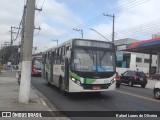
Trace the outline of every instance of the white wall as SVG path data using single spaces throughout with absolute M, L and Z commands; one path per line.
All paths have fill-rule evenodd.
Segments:
M 149 59 L 149 55 L 147 54 L 135 53 L 131 53 L 130 66 L 130 68 L 123 68 L 117 67 L 116 70 L 119 74 L 119 76 L 122 72 L 123 73 L 128 70 L 137 70 L 135 71 L 139 70 L 137 71 L 142 71 L 147 74 L 149 73 L 149 63 L 144 63 L 144 59 Z M 152 66 L 157 66 L 157 62 L 156 64 L 157 59 L 157 55 L 152 55 Z M 136 57 L 141 58 L 142 58 L 142 62 L 136 62 Z

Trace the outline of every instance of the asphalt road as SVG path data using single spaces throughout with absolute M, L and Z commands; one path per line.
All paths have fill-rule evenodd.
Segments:
M 100 95 L 84 93 L 82 95 L 81 93 L 75 94 L 70 94 L 66 96 L 62 95 L 56 87 L 50 86 L 52 87 L 47 86 L 47 83 L 42 78 L 38 77 L 32 77 L 32 85 L 48 99 L 54 106 L 61 111 L 160 111 L 160 101 L 154 99 L 153 95 L 153 91 L 152 89 L 142 88 L 140 86 L 130 87 L 126 85 L 121 85 L 121 87 L 116 89 L 115 91 L 102 92 Z M 103 117 L 99 118 L 96 117 L 92 118 L 88 117 L 84 118 L 78 117 L 71 117 L 71 119 L 80 120 L 98 120 L 102 119 L 107 120 Z M 137 118 L 115 118 L 114 119 L 127 119 L 131 120 L 135 119 Z M 145 119 L 151 120 L 152 118 L 142 118 L 141 119 Z M 108 119 L 112 119 L 114 118 L 106 118 Z M 158 120 L 158 118 L 154 118 L 154 120 L 156 119 Z M 140 119 L 140 118 L 139 118 L 136 119 Z

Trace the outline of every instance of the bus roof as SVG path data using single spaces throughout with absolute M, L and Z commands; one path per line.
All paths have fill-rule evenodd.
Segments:
M 49 50 L 46 50 L 42 53 L 46 53 L 55 49 L 61 46 L 67 45 L 68 44 L 73 44 L 71 43 L 75 40 L 80 40 L 93 41 L 97 41 L 102 42 L 111 43 L 112 45 L 112 42 L 105 41 L 99 40 L 89 39 L 75 38 L 76 39 L 71 39 L 67 41 L 63 42 L 65 43 L 60 44 L 48 49 Z

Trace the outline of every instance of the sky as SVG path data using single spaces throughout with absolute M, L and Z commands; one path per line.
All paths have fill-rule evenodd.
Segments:
M 58 40 L 59 44 L 70 39 L 77 38 L 82 38 L 80 31 L 72 30 L 75 29 L 83 30 L 83 39 L 89 39 L 106 40 L 105 38 L 110 41 L 112 40 L 112 25 L 113 21 L 112 17 L 104 16 L 107 15 L 115 15 L 115 40 L 123 39 L 125 38 L 129 38 L 141 40 L 150 39 L 153 34 L 160 32 L 160 19 L 159 10 L 160 0 L 36 0 L 36 8 L 42 8 L 42 12 L 36 11 L 35 14 L 35 27 L 40 27 L 41 29 L 40 31 L 35 29 L 34 32 L 33 47 L 37 47 L 36 52 L 41 52 L 52 47 L 56 45 L 56 42 L 51 40 Z M 24 5 L 26 4 L 26 0 L 5 0 L 1 1 L 0 8 L 0 45 L 11 41 L 11 36 L 10 31 L 12 26 L 18 27 L 20 22 L 22 18 L 23 10 Z M 13 42 L 14 45 L 18 45 L 20 41 L 20 33 L 18 39 Z M 14 32 L 19 32 L 15 28 Z M 16 33 L 13 35 L 16 39 Z M 98 31 L 101 35 L 97 34 Z M 96 30 L 96 32 L 90 29 Z

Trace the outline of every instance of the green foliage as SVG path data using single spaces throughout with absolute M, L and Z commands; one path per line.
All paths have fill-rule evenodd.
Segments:
M 11 54 L 12 56 L 12 64 L 18 64 L 19 60 L 19 56 L 18 49 L 19 46 L 11 46 L 13 47 L 9 46 L 5 46 L 7 47 L 3 47 L 0 51 L 0 58 L 3 62 L 5 65 L 7 62 L 11 62 Z

